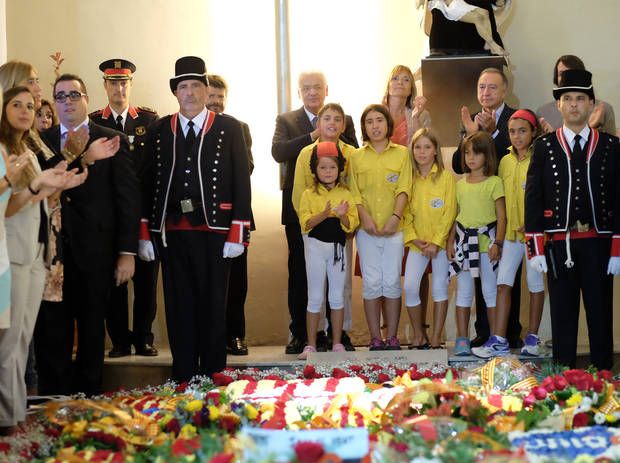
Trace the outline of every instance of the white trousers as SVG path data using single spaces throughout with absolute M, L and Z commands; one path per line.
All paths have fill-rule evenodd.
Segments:
M 483 297 L 486 303 L 487 307 L 496 307 L 497 285 L 496 273 L 493 269 L 487 253 L 480 253 L 480 274 Z M 457 280 L 458 284 L 456 305 L 463 307 L 471 307 L 474 294 L 474 280 L 469 270 L 463 270 L 457 274 Z
M 401 294 L 401 287 L 402 259 L 404 254 L 403 231 L 387 237 L 379 237 L 370 235 L 360 229 L 355 237 L 359 254 L 363 283 L 363 298 L 371 300 L 383 296 L 389 298 L 399 298 Z
M 33 264 L 23 265 L 11 263 L 11 316 L 10 327 L 0 333 L 0 426 L 13 426 L 25 419 L 27 395 L 24 377 L 25 373 L 29 347 L 42 298 L 45 280 L 45 268 L 43 262 L 43 245 L 41 245 Z
M 430 259 L 411 249 L 407 257 L 403 287 L 407 307 L 412 307 L 420 305 L 421 301 L 420 296 L 420 283 Z M 434 303 L 448 300 L 449 264 L 445 250 L 441 250 L 437 254 L 431 261 L 432 269 L 432 293 Z
M 305 240 L 305 256 L 308 287 L 308 300 L 307 311 L 313 313 L 320 313 L 324 301 L 325 287 L 325 277 L 329 283 L 329 288 L 328 299 L 332 310 L 336 310 L 343 309 L 344 304 L 343 299 L 346 264 L 342 260 L 334 261 L 334 243 L 329 243 L 321 241 L 308 236 Z M 346 259 L 346 253 L 342 252 L 342 259 Z
M 518 241 L 505 240 L 501 259 L 499 264 L 497 278 L 497 284 L 506 285 L 512 287 L 514 284 L 516 273 L 521 262 L 526 255 L 526 244 Z M 543 274 L 532 270 L 529 265 L 525 265 L 527 276 L 528 290 L 533 293 L 544 292 Z

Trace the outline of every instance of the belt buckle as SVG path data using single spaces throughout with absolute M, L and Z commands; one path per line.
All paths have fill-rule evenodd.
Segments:
M 578 220 L 577 219 L 576 225 L 577 231 L 580 232 L 587 232 L 590 230 L 590 226 L 588 223 L 584 224 L 583 224 Z
M 181 209 L 184 214 L 192 212 L 195 210 L 192 199 L 184 199 L 180 201 L 181 207 Z

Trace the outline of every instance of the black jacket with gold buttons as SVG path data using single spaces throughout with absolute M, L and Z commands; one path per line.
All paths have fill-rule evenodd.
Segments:
M 233 117 L 208 111 L 205 123 L 197 142 L 201 143 L 196 162 L 200 180 L 201 206 L 207 226 L 214 231 L 228 231 L 228 242 L 248 244 L 250 223 L 250 181 L 248 157 L 240 123 Z M 178 121 L 178 114 L 165 117 L 155 122 L 150 128 L 145 148 L 145 159 L 142 191 L 143 217 L 147 219 L 150 233 L 161 233 L 165 226 L 166 212 L 170 206 L 168 202 L 175 163 L 175 142 L 178 135 L 183 136 Z
M 535 142 L 532 157 L 528 171 L 525 195 L 525 229 L 527 234 L 567 232 L 569 225 L 569 215 L 574 207 L 571 189 L 573 178 L 571 168 L 571 152 L 561 128 L 554 132 L 541 136 Z M 592 225 L 598 233 L 616 235 L 620 233 L 620 193 L 620 145 L 617 137 L 592 129 L 586 148 L 587 155 L 586 164 L 587 201 L 590 206 L 594 223 Z

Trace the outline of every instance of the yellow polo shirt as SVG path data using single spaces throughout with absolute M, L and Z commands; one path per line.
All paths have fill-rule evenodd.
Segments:
M 414 174 L 411 198 L 405 211 L 404 243 L 417 253 L 422 251 L 410 241 L 420 239 L 436 244 L 440 249 L 445 249 L 447 239 L 456 216 L 456 190 L 454 177 L 449 171 L 443 170 L 439 175 L 437 165 L 433 164 L 431 171 L 425 179 L 418 171 Z
M 301 196 L 299 214 L 300 223 L 303 234 L 309 233 L 311 229 L 306 228 L 306 221 L 324 211 L 328 201 L 330 201 L 332 209 L 332 217 L 336 217 L 333 209 L 342 201 L 347 201 L 349 205 L 347 216 L 349 219 L 349 226 L 345 227 L 341 222 L 342 229 L 347 233 L 354 231 L 359 224 L 359 220 L 357 208 L 352 194 L 350 190 L 344 186 L 336 185 L 333 189 L 328 190 L 320 183 L 316 189 L 313 186 L 305 190 Z
M 529 147 L 526 157 L 520 161 L 516 152 L 511 145 L 508 153 L 500 160 L 498 175 L 503 180 L 505 193 L 507 221 L 507 226 L 505 238 L 512 241 L 518 240 L 524 243 L 525 237 L 523 233 L 517 231 L 524 223 L 524 199 L 526 184 L 527 173 L 530 163 L 532 151 L 532 146 Z
M 320 136 L 315 142 L 305 147 L 301 150 L 296 162 L 293 185 L 292 198 L 292 202 L 295 210 L 299 217 L 299 206 L 302 194 L 308 188 L 314 185 L 314 181 L 315 177 L 310 168 L 310 160 L 313 148 L 321 141 Z M 345 165 L 341 177 L 346 183 L 346 178 L 348 171 L 348 167 L 350 155 L 357 149 L 339 139 L 338 145 L 345 159 Z
M 407 148 L 390 141 L 385 150 L 380 155 L 369 142 L 354 152 L 350 160 L 348 182 L 357 204 L 361 204 L 370 215 L 376 223 L 378 228 L 381 229 L 394 212 L 395 200 L 400 193 L 406 193 L 410 198 L 412 185 L 412 171 L 411 156 Z M 403 220 L 401 220 L 399 231 L 403 229 Z

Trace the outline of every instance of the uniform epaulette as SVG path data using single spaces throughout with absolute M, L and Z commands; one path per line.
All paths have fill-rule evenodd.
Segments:
M 136 109 L 142 112 L 146 112 L 151 113 L 156 115 L 157 113 L 154 109 L 144 106 L 140 106 L 136 107 Z
M 104 110 L 102 109 L 95 111 L 90 113 L 89 116 L 90 117 L 97 115 L 102 114 Z

